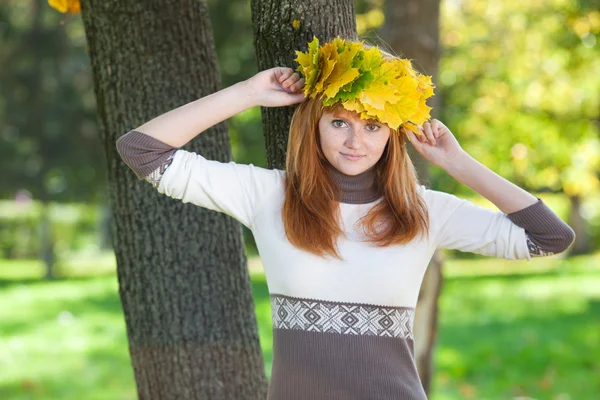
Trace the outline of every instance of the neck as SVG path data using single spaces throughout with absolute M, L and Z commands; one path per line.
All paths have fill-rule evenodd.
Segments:
M 328 162 L 326 162 L 326 168 L 327 172 L 339 189 L 339 196 L 338 201 L 351 204 L 360 204 L 369 203 L 376 200 L 382 196 L 378 186 L 376 165 L 372 167 L 368 170 L 353 176 L 343 174 Z

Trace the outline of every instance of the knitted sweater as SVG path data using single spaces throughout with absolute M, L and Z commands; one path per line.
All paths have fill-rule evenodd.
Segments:
M 140 178 L 150 181 L 160 193 L 178 200 L 230 215 L 252 231 L 263 264 L 272 306 L 273 334 L 273 363 L 267 400 L 330 400 L 375 399 L 416 400 L 427 399 L 417 372 L 414 356 L 413 321 L 420 287 L 427 267 L 436 249 L 455 249 L 508 260 L 531 260 L 532 256 L 553 254 L 566 250 L 574 239 L 574 232 L 539 199 L 536 204 L 508 215 L 481 207 L 456 196 L 417 185 L 418 193 L 425 201 L 429 211 L 430 232 L 426 237 L 414 240 L 407 244 L 380 248 L 364 241 L 364 234 L 355 223 L 374 205 L 383 200 L 382 196 L 374 196 L 368 173 L 360 177 L 335 176 L 351 201 L 339 201 L 342 229 L 347 234 L 336 241 L 343 261 L 330 257 L 323 258 L 295 247 L 287 240 L 281 216 L 284 193 L 285 171 L 235 163 L 209 160 L 198 154 L 169 146 L 140 132 L 132 131 L 118 140 L 117 147 L 122 157 Z

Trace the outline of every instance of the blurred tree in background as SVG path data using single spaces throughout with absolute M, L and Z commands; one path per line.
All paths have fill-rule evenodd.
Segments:
M 39 223 L 37 230 L 39 240 L 38 253 L 46 265 L 46 277 L 51 279 L 56 258 L 55 245 L 60 238 L 55 237 L 51 221 L 50 202 L 84 202 L 103 203 L 107 201 L 105 190 L 105 159 L 101 148 L 96 125 L 96 111 L 81 21 L 71 20 L 66 24 L 61 24 L 62 15 L 49 8 L 45 0 L 32 0 L 24 2 L 3 2 L 0 6 L 0 92 L 0 167 L 3 171 L 0 186 L 0 198 L 15 198 L 22 203 L 34 198 L 42 204 L 36 209 Z M 18 221 L 6 221 L 6 232 L 14 232 Z
M 598 179 L 600 146 L 598 136 L 600 94 L 598 44 L 600 6 L 598 1 L 546 0 L 492 4 L 478 0 L 446 0 L 442 4 L 440 25 L 442 49 L 436 95 L 443 102 L 438 105 L 439 117 L 451 128 L 467 151 L 495 171 L 527 189 L 541 192 L 566 194 L 567 204 L 557 198 L 556 204 L 571 211 L 568 221 L 578 234 L 572 252 L 585 252 L 600 245 L 600 199 Z M 7 1 L 0 3 L 0 103 L 0 164 L 5 172 L 0 184 L 0 197 L 7 199 L 29 199 L 64 202 L 90 201 L 94 204 L 106 204 L 106 179 L 95 117 L 95 103 L 81 20 L 75 14 L 66 18 L 39 1 Z M 243 0 L 223 2 L 208 0 L 223 85 L 227 86 L 253 75 L 258 70 L 251 35 L 250 2 Z M 266 166 L 265 144 L 258 106 L 228 120 L 233 156 L 237 162 Z M 368 40 L 379 43 L 379 28 L 384 24 L 383 0 L 360 0 L 355 2 L 357 33 Z M 49 250 L 71 246 L 47 222 L 44 229 L 22 229 L 27 235 L 46 238 L 36 251 L 45 255 L 50 272 L 55 255 Z M 3 241 L 19 222 L 12 217 L 0 222 L 0 248 L 5 256 L 33 253 L 24 247 L 28 240 L 19 240 L 20 246 Z M 431 168 L 430 182 L 438 189 L 467 196 L 475 194 L 436 168 Z M 107 206 L 100 212 L 96 232 L 103 232 L 97 239 L 99 249 L 110 247 Z M 255 255 L 256 249 L 250 231 L 244 230 L 248 251 Z M 53 219 L 44 215 L 44 207 L 36 207 L 36 220 Z
M 575 254 L 589 251 L 591 247 L 587 220 L 600 215 L 600 210 L 582 209 L 582 202 L 585 197 L 599 194 L 600 146 L 599 132 L 600 98 L 600 62 L 597 39 L 600 32 L 600 1 L 549 0 L 502 2 L 485 2 L 477 0 L 444 1 L 441 39 L 444 51 L 440 67 L 439 81 L 442 92 L 442 118 L 456 133 L 463 148 L 481 162 L 509 180 L 529 191 L 558 193 L 563 191 L 568 197 L 572 211 L 568 223 L 575 229 L 577 238 L 570 251 Z M 457 188 L 455 183 L 444 182 L 445 189 L 452 191 Z

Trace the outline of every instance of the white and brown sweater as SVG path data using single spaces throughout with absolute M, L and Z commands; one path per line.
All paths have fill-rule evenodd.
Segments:
M 417 185 L 419 194 L 426 200 L 430 218 L 430 233 L 426 238 L 414 240 L 408 244 L 380 248 L 363 241 L 363 233 L 353 224 L 382 198 L 375 183 L 374 168 L 357 176 L 347 176 L 331 167 L 329 172 L 341 189 L 340 207 L 343 227 L 347 237 L 338 239 L 338 246 L 343 262 L 332 257 L 323 258 L 294 247 L 285 235 L 281 213 L 284 196 L 285 171 L 229 162 L 225 163 L 207 159 L 198 154 L 173 147 L 134 129 L 117 140 L 117 148 L 123 159 L 139 178 L 151 182 L 158 192 L 179 200 L 230 215 L 251 230 L 255 238 L 264 269 L 271 300 L 273 325 L 273 363 L 267 400 L 367 400 L 426 400 L 415 364 L 413 326 L 415 308 L 424 273 L 436 249 L 456 249 L 509 260 L 530 260 L 535 256 L 544 256 L 564 252 L 574 242 L 575 232 L 538 198 L 537 203 L 510 214 L 483 208 L 456 196 Z

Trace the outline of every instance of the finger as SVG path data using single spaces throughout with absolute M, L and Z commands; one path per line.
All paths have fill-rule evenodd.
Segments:
M 283 82 L 291 76 L 293 72 L 293 69 L 288 67 L 282 67 L 278 69 L 277 70 L 278 75 L 279 73 L 278 80 L 281 84 Z
M 438 132 L 437 133 L 437 138 L 439 138 L 445 135 L 445 134 L 449 132 L 449 130 L 444 123 L 438 120 L 436 120 L 437 128 Z
M 431 119 L 431 129 L 433 133 L 435 139 L 437 139 L 439 136 L 439 122 L 437 119 L 433 119 L 432 121 Z
M 282 85 L 284 88 L 289 87 L 295 83 L 300 77 L 298 73 L 296 72 L 295 72 L 285 80 L 282 84 Z
M 294 91 L 299 90 L 303 87 L 305 82 L 304 78 L 302 78 L 290 86 L 290 90 Z
M 406 132 L 408 136 L 409 140 L 413 146 L 417 147 L 421 146 L 419 138 L 418 138 L 412 130 L 408 129 L 407 128 Z
M 427 138 L 428 143 L 432 145 L 435 145 L 435 139 L 432 131 L 430 122 L 425 122 L 423 126 L 425 134 Z
M 432 122 L 432 127 L 434 121 L 436 129 L 434 132 L 436 136 L 436 140 L 443 136 L 447 129 L 444 124 L 440 121 L 436 119 L 433 121 Z
M 417 136 L 420 142 L 425 142 L 427 139 L 424 131 L 424 127 L 420 125 L 417 125 L 418 129 L 421 134 Z

